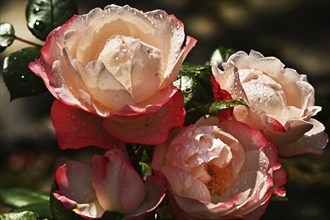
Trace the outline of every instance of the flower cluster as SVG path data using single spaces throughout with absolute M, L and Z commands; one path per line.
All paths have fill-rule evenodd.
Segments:
M 272 196 L 286 196 L 282 186 L 286 183 L 286 171 L 278 162 L 278 156 L 287 157 L 308 153 L 320 155 L 328 141 L 323 124 L 312 118 L 322 109 L 314 104 L 314 89 L 307 81 L 306 77 L 289 68 L 284 68 L 284 64 L 276 57 L 266 57 L 253 50 L 248 54 L 242 51 L 234 53 L 224 62 L 214 53 L 209 68 L 209 81 L 214 94 L 213 100 L 208 105 L 187 107 L 183 93 L 174 83 L 180 75 L 180 69 L 185 58 L 196 42 L 194 38 L 185 35 L 183 23 L 174 16 L 159 10 L 144 13 L 128 6 L 109 5 L 104 10 L 97 8 L 84 15 L 75 16 L 49 34 L 39 59 L 29 64 L 29 68 L 43 80 L 48 89 L 56 99 L 52 105 L 51 117 L 60 149 L 77 149 L 89 146 L 96 146 L 106 150 L 105 155 L 93 155 L 91 166 L 72 160 L 57 169 L 55 178 L 56 188 L 53 193 L 54 197 L 62 203 L 64 207 L 87 219 L 100 218 L 107 212 L 120 213 L 124 219 L 143 219 L 164 205 L 176 219 L 258 219 L 263 215 Z M 184 125 L 188 111 L 205 109 L 209 105 L 216 106 L 232 100 L 240 100 L 240 104 L 205 112 L 190 124 Z M 144 163 L 142 159 L 145 154 L 153 159 Z

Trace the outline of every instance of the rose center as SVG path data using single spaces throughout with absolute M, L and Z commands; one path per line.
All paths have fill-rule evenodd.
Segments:
M 99 60 L 104 64 L 107 69 L 125 88 L 131 95 L 135 103 L 141 102 L 151 97 L 157 89 L 162 79 L 161 70 L 161 54 L 160 50 L 137 39 L 130 37 L 119 35 L 115 35 L 108 39 L 104 47 L 99 56 Z
M 259 71 L 253 70 L 246 70 L 242 69 L 244 70 L 239 70 L 239 74 L 244 90 L 246 93 L 250 103 L 257 106 L 269 114 L 277 115 L 281 113 L 282 109 L 286 106 L 286 97 L 281 85 L 274 80 L 270 77 L 266 75 Z
M 207 165 L 206 171 L 210 177 L 209 181 L 205 183 L 211 194 L 212 195 L 218 194 L 219 195 L 223 195 L 226 191 L 227 185 L 231 182 L 233 178 L 230 166 L 228 166 L 225 168 L 220 168 L 217 166 L 213 164 L 207 164 L 206 167 Z

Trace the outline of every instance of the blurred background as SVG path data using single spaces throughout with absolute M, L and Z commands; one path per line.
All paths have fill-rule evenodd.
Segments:
M 198 39 L 197 45 L 191 52 L 186 60 L 192 62 L 201 64 L 208 61 L 214 49 L 220 46 L 248 52 L 252 49 L 256 50 L 267 56 L 274 56 L 278 58 L 288 67 L 295 69 L 301 74 L 307 74 L 309 82 L 314 86 L 317 94 L 317 104 L 323 106 L 323 111 L 315 118 L 324 123 L 328 134 L 330 129 L 330 3 L 326 0 L 210 0 L 206 1 L 178 0 L 129 1 L 125 0 L 112 1 L 108 0 L 77 0 L 80 13 L 85 13 L 96 7 L 103 7 L 112 3 L 120 5 L 128 4 L 133 7 L 146 11 L 157 9 L 164 9 L 168 14 L 173 14 L 185 24 L 186 34 Z M 0 84 L 0 188 L 23 186 L 48 191 L 53 181 L 53 176 L 57 167 L 71 159 L 79 160 L 88 163 L 90 154 L 100 152 L 96 149 L 84 149 L 77 151 L 61 151 L 57 149 L 57 144 L 49 116 L 50 107 L 53 100 L 52 96 L 48 93 L 33 97 L 16 99 L 10 102 L 9 93 L 2 79 L 2 66 L 4 57 L 10 53 L 30 45 L 16 41 L 0 55 L 0 63 L 1 67 Z M 330 192 L 330 150 L 328 146 L 323 157 L 303 156 L 281 161 L 287 169 L 288 175 L 287 192 L 288 202 L 272 202 L 265 218 L 270 219 L 314 219 L 323 220 L 330 218 L 329 202 Z M 0 5 L 0 22 L 8 22 L 13 24 L 17 36 L 42 44 L 29 32 L 25 20 L 25 12 L 26 0 L 1 0 Z M 6 207 L 0 206 L 0 212 L 6 211 Z

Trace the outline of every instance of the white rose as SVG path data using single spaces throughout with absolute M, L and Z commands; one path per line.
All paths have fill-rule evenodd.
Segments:
M 240 51 L 232 55 L 223 66 L 224 72 L 213 66 L 213 75 L 222 88 L 230 92 L 233 98 L 243 98 L 249 107 L 240 106 L 234 107 L 234 116 L 235 118 L 261 130 L 272 138 L 279 146 L 281 156 L 291 156 L 306 153 L 321 154 L 328 141 L 327 133 L 325 133 L 323 124 L 312 118 L 321 110 L 321 107 L 315 106 L 314 89 L 312 85 L 308 83 L 306 75 L 298 74 L 294 69 L 284 68 L 284 64 L 278 59 L 274 57 L 265 57 L 258 52 L 252 50 L 250 54 Z

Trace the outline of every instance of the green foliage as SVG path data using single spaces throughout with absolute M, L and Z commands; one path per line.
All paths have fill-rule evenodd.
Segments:
M 212 74 L 211 70 L 211 66 L 208 64 L 201 65 L 190 63 L 184 63 L 180 69 L 180 73 L 178 79 L 183 76 L 186 76 L 192 79 L 196 85 L 192 88 L 191 93 L 195 94 L 190 98 L 195 98 L 195 95 L 200 95 L 201 92 L 203 96 L 206 95 L 210 97 L 213 97 L 212 88 L 210 81 L 210 77 Z M 187 92 L 181 89 L 182 93 L 188 95 Z
M 14 212 L 4 213 L 0 214 L 0 219 L 3 220 L 37 220 L 37 219 L 34 213 L 30 211 L 24 211 L 20 212 Z
M 15 39 L 15 32 L 13 26 L 9 23 L 0 23 L 0 53 L 4 51 L 7 47 L 11 45 Z
M 285 197 L 279 196 L 272 196 L 271 199 L 272 202 L 285 202 L 289 201 L 288 197 L 284 196 Z
M 78 13 L 78 9 L 76 4 L 74 0 L 29 0 L 26 9 L 26 17 L 29 29 L 38 39 L 45 40 L 49 33 L 54 29 L 64 23 L 74 15 Z
M 196 111 L 204 115 L 210 115 L 215 116 L 223 110 L 229 108 L 234 107 L 238 105 L 245 105 L 246 107 L 246 103 L 241 99 L 233 99 L 229 100 L 224 100 L 208 104 L 198 106 L 189 110 L 188 113 Z
M 184 104 L 185 106 L 190 103 L 191 100 L 196 96 L 197 88 L 198 84 L 197 79 L 194 75 L 180 75 L 176 81 L 174 83 L 175 86 L 179 88 L 184 96 Z
M 48 193 L 41 192 L 30 189 L 20 188 L 9 188 L 7 189 L 1 189 L 0 198 L 0 202 L 3 204 L 13 208 L 10 212 L 1 214 L 0 219 L 9 220 L 27 220 L 42 219 L 46 218 L 50 219 L 52 218 L 49 206 L 49 198 Z
M 6 85 L 10 93 L 11 100 L 16 99 L 14 98 L 24 97 L 41 94 L 43 92 L 47 90 L 41 78 L 37 77 L 35 74 L 30 71 L 28 67 L 28 63 L 37 59 L 40 55 L 40 48 L 34 47 L 28 47 L 10 54 L 4 59 L 3 68 L 3 77 Z
M 0 197 L 0 201 L 4 204 L 11 207 L 20 208 L 28 205 L 40 203 L 44 203 L 49 201 L 49 197 L 48 194 L 37 191 L 31 189 L 19 188 L 10 188 L 6 189 L 1 189 Z
M 211 115 L 216 115 L 222 110 L 229 108 L 234 107 L 238 105 L 245 105 L 246 107 L 246 103 L 241 99 L 232 99 L 230 100 L 224 100 L 217 102 L 212 103 L 209 107 L 208 109 L 208 113 Z
M 52 216 L 48 199 L 47 202 L 39 203 L 37 203 L 29 205 L 19 208 L 14 209 L 11 211 L 16 212 L 33 212 L 36 218 L 39 219 L 46 219 L 44 218 L 51 219 L 52 217 Z M 49 199 L 48 195 L 47 198 Z

